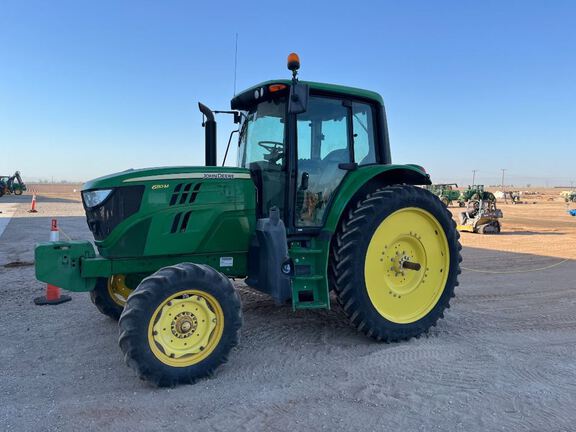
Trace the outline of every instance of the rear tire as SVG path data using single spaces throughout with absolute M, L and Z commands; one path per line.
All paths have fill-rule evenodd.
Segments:
M 353 327 L 370 337 L 380 341 L 393 342 L 416 337 L 426 332 L 442 318 L 458 284 L 457 277 L 460 272 L 459 264 L 461 260 L 459 238 L 451 214 L 437 197 L 424 189 L 408 186 L 392 186 L 376 190 L 358 203 L 342 220 L 333 243 L 330 270 L 333 287 L 341 304 Z M 404 268 L 405 261 L 416 262 L 423 266 L 418 270 Z
M 238 344 L 242 318 L 240 297 L 227 277 L 207 265 L 184 263 L 164 268 L 143 280 L 129 298 L 119 321 L 120 332 L 119 344 L 124 354 L 126 363 L 137 372 L 140 377 L 159 386 L 173 386 L 179 384 L 191 384 L 204 377 L 212 376 L 217 367 L 226 362 L 231 350 Z
M 23 191 L 20 189 L 15 189 L 14 192 L 14 194 L 20 196 L 18 195 L 22 195 Z

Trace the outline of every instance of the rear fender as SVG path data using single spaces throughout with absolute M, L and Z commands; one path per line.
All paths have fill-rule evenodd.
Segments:
M 355 202 L 358 198 L 363 197 L 368 193 L 380 187 L 397 184 L 426 185 L 431 184 L 430 177 L 423 168 L 417 165 L 408 164 L 404 165 L 374 165 L 362 167 L 354 171 L 350 171 L 337 191 L 337 196 L 331 208 L 323 230 L 333 233 L 337 228 L 339 222 L 346 209 Z

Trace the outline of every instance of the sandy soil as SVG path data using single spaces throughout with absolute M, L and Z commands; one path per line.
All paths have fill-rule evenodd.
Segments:
M 520 253 L 528 253 L 568 259 L 576 259 L 576 218 L 569 215 L 567 211 L 570 208 L 576 208 L 576 204 L 566 204 L 558 195 L 560 191 L 556 189 L 534 189 L 530 191 L 537 195 L 527 195 L 523 196 L 524 204 L 515 204 L 498 202 L 498 206 L 503 212 L 504 216 L 502 220 L 503 232 L 499 235 L 480 235 L 468 233 L 462 233 L 461 241 L 462 245 L 488 249 Z M 451 210 L 457 220 L 460 209 L 454 205 Z
M 547 270 L 532 272 L 526 270 L 553 265 L 573 256 L 576 220 L 563 213 L 563 204 L 544 200 L 534 205 L 503 206 L 505 232 L 499 236 L 462 235 L 464 266 L 487 271 L 519 271 L 511 275 L 464 271 L 451 310 L 428 337 L 397 344 L 377 344 L 350 329 L 340 309 L 334 305 L 332 311 L 293 311 L 287 307 L 276 307 L 267 296 L 250 291 L 241 283 L 236 284 L 242 295 L 245 321 L 241 344 L 213 379 L 173 389 L 157 389 L 140 380 L 124 364 L 117 343 L 117 323 L 98 313 L 85 293 L 72 293 L 73 301 L 56 307 L 36 307 L 31 302 L 45 287 L 34 279 L 33 266 L 5 267 L 10 262 L 32 263 L 34 242 L 47 240 L 51 217 L 57 216 L 64 232 L 72 238 L 90 238 L 77 194 L 38 196 L 38 214 L 27 214 L 30 196 L 1 198 L 0 209 L 16 204 L 18 209 L 0 239 L 0 424 L 5 431 L 150 430 L 187 430 L 308 431 L 312 430 L 421 431 L 572 431 L 576 422 L 576 283 L 576 261 L 570 260 Z

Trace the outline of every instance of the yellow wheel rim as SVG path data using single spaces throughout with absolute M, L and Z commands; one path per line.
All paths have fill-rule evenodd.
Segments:
M 126 303 L 128 296 L 134 291 L 128 287 L 125 280 L 126 276 L 120 274 L 111 276 L 108 280 L 108 292 L 111 299 L 117 304 L 122 307 L 124 307 Z
M 434 216 L 425 210 L 417 208 L 406 208 L 394 212 L 383 220 L 374 233 L 367 250 L 364 271 L 366 289 L 373 305 L 380 314 L 389 321 L 402 324 L 412 323 L 426 316 L 437 303 L 444 289 L 448 276 L 450 257 L 446 236 L 441 226 Z
M 177 293 L 164 300 L 155 310 L 148 327 L 148 339 L 151 350 L 160 361 L 172 367 L 187 367 L 198 363 L 208 357 L 214 350 L 222 337 L 224 326 L 224 314 L 219 302 L 212 295 L 200 290 L 185 290 Z

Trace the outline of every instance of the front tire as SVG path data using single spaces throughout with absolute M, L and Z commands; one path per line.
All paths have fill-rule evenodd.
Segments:
M 125 356 L 126 363 L 137 372 L 140 377 L 159 386 L 171 386 L 179 384 L 191 384 L 204 377 L 212 376 L 217 367 L 226 362 L 232 348 L 238 344 L 242 318 L 240 298 L 229 279 L 214 269 L 206 265 L 184 263 L 164 268 L 145 279 L 130 296 L 119 322 L 120 331 L 119 344 Z
M 109 278 L 98 278 L 95 288 L 90 293 L 90 298 L 92 302 L 101 313 L 117 321 L 118 321 L 126 303 L 128 297 L 132 291 L 126 284 L 125 275 L 114 275 Z
M 449 212 L 438 197 L 423 189 L 411 186 L 392 186 L 376 190 L 359 202 L 342 220 L 333 245 L 331 276 L 338 299 L 353 327 L 374 339 L 391 342 L 417 337 L 426 332 L 442 317 L 453 295 L 459 273 L 460 253 L 459 235 Z

